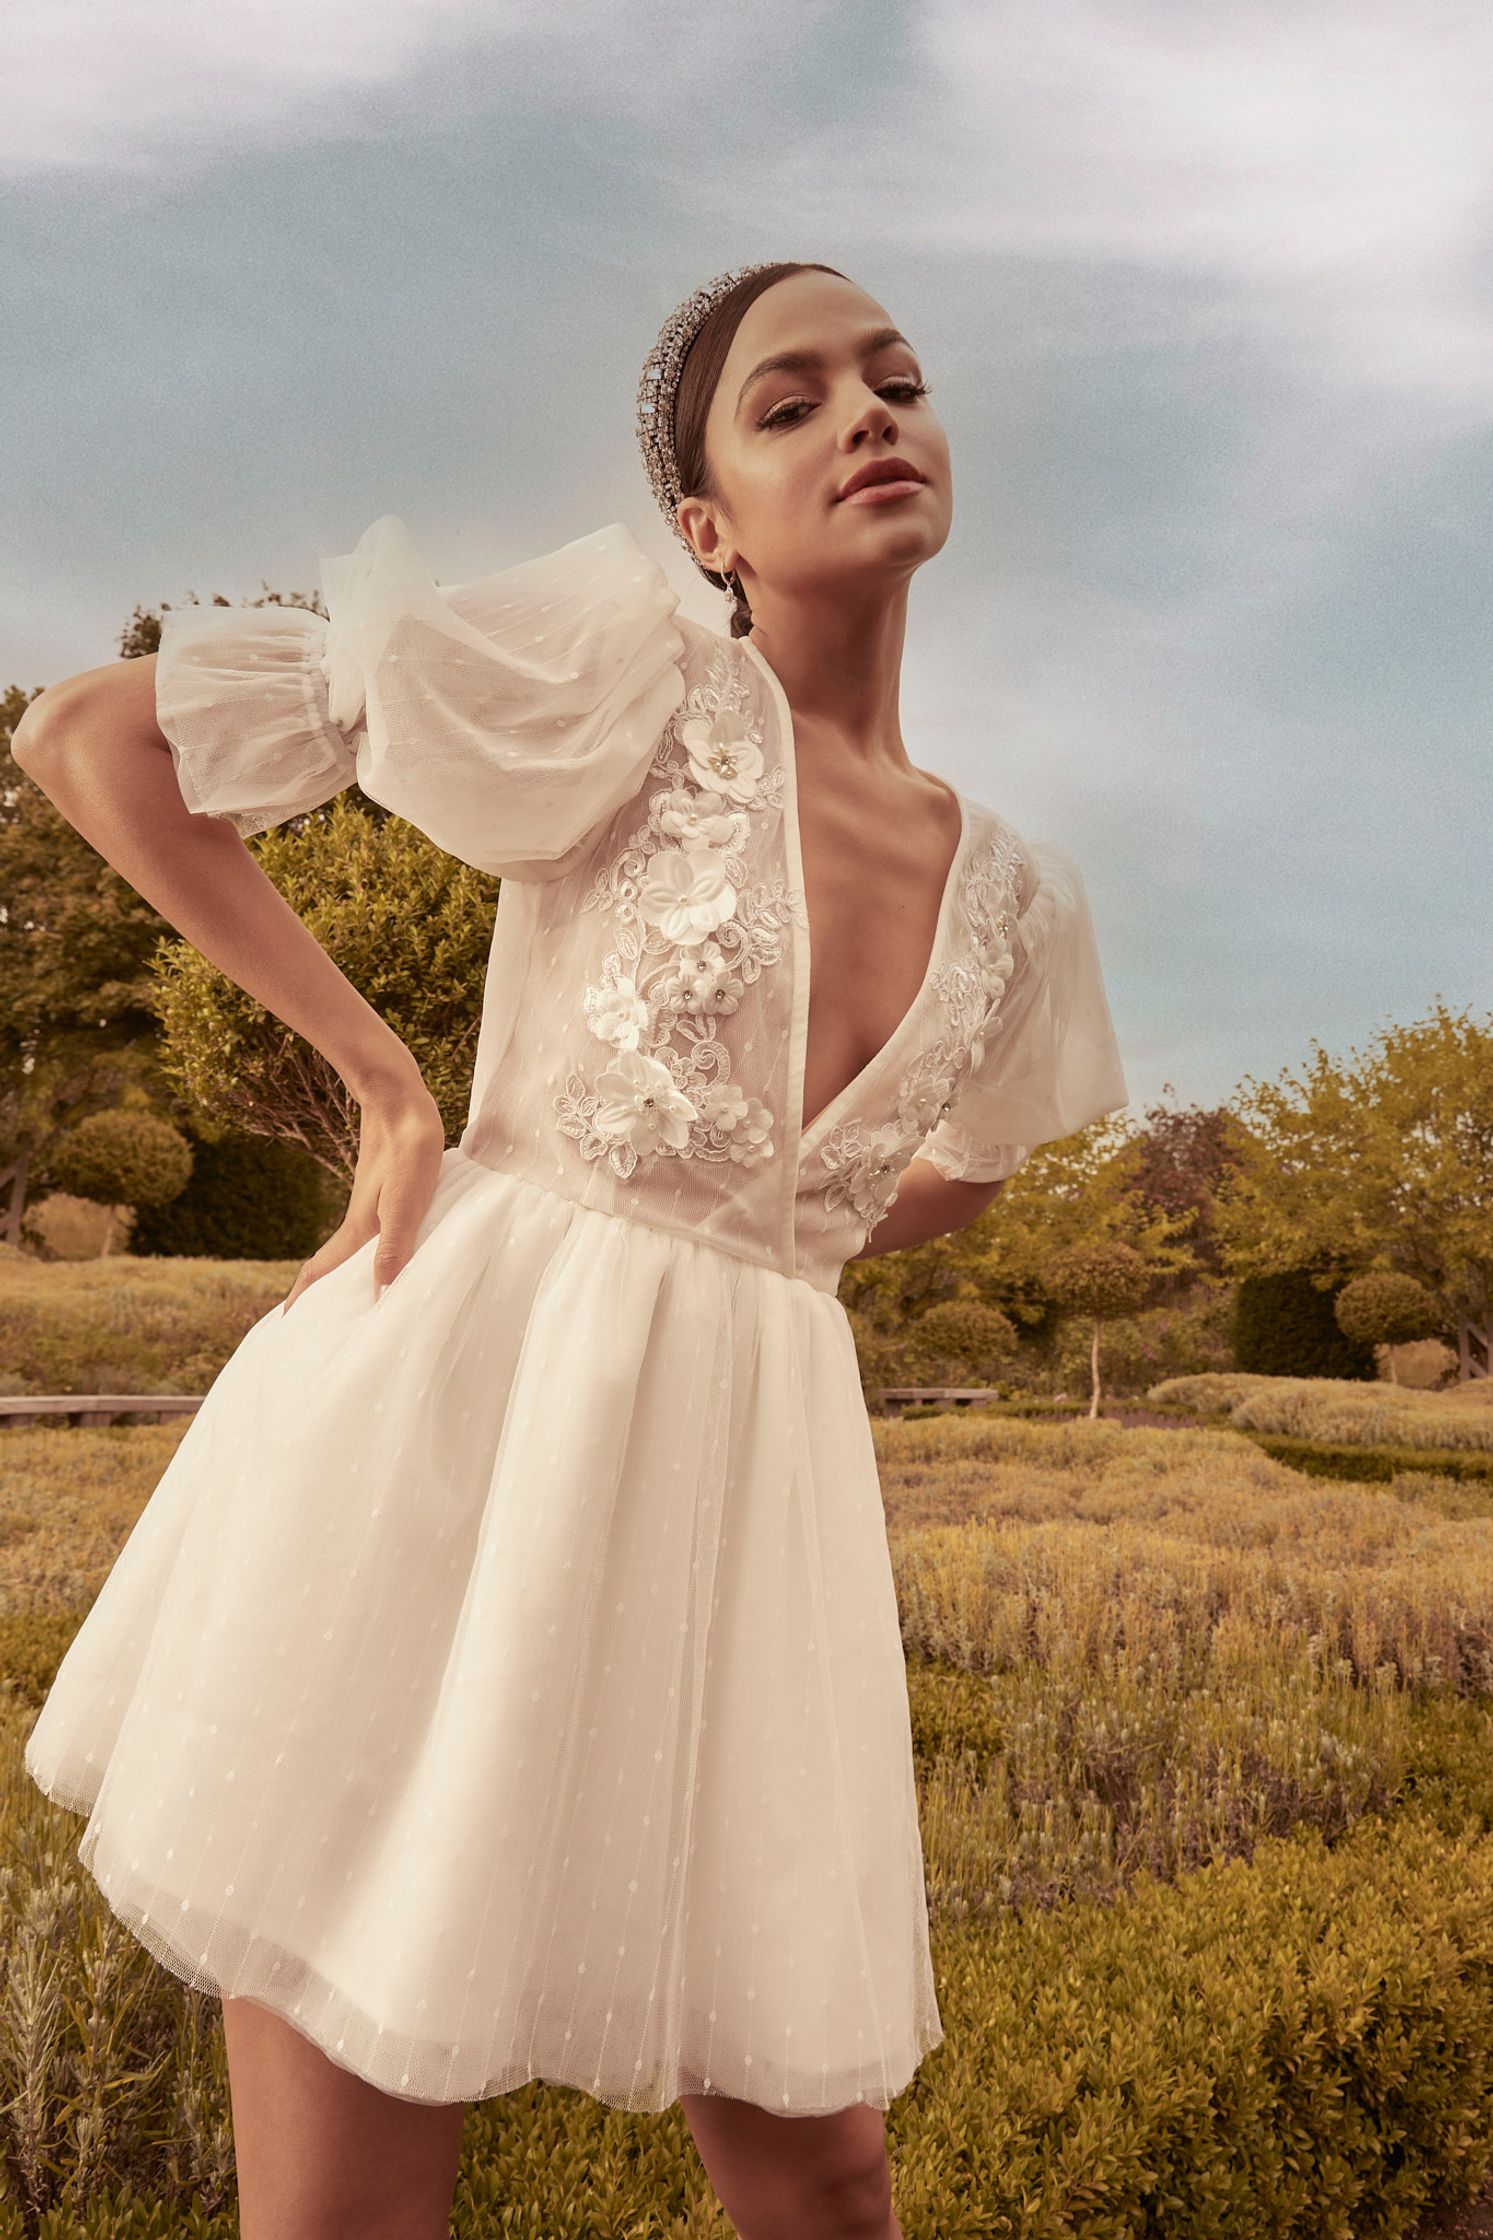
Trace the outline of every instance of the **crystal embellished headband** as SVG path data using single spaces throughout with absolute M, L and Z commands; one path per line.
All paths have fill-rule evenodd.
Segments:
M 647 474 L 656 499 L 674 533 L 697 566 L 702 566 L 678 523 L 675 509 L 682 494 L 674 448 L 674 409 L 679 380 L 691 345 L 715 304 L 741 280 L 769 267 L 770 260 L 742 266 L 722 273 L 681 302 L 667 320 L 645 362 L 638 389 L 636 428 Z M 704 570 L 715 581 L 717 571 Z

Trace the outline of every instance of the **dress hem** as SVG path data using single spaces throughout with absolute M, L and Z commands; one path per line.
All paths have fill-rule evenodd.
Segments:
M 85 1828 L 75 1854 L 112 1913 L 150 1956 L 191 1990 L 217 1998 L 246 1998 L 278 2015 L 326 2056 L 329 2061 L 394 2099 L 429 2106 L 475 2103 L 504 2096 L 534 2083 L 574 2090 L 627 2114 L 662 2113 L 689 2094 L 744 2100 L 773 2114 L 792 2116 L 826 2115 L 864 2104 L 886 2111 L 907 2090 L 923 2060 L 945 2040 L 941 2022 L 917 2034 L 911 2059 L 882 2088 L 830 2103 L 768 2101 L 711 2091 L 704 2077 L 680 2072 L 666 2097 L 656 2090 L 604 2089 L 594 2073 L 588 2078 L 566 2069 L 563 2059 L 544 2062 L 542 2070 L 524 2063 L 494 2072 L 465 2089 L 422 2095 L 381 2081 L 353 2062 L 340 2057 L 329 2027 L 318 2027 L 272 1979 L 288 1961 L 294 1981 L 319 1992 L 326 2001 L 335 1997 L 375 2043 L 384 2032 L 356 2009 L 301 1955 L 245 1934 L 245 1969 L 225 1973 L 188 1958 L 185 1947 L 148 1918 L 150 1909 L 113 1890 L 93 1866 L 97 1842 Z M 69 1782 L 60 1771 L 46 1779 L 28 1760 L 26 1771 L 52 1803 L 77 1814 L 91 1815 L 98 1793 Z M 281 1954 L 266 1972 L 263 1959 L 269 1951 Z

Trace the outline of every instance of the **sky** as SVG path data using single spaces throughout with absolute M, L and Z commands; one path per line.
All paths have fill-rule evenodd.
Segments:
M 0 380 L 0 683 L 33 688 L 114 658 L 135 607 L 316 589 L 320 565 L 386 512 L 403 517 L 436 580 L 465 581 L 621 519 L 666 571 L 688 613 L 724 629 L 725 603 L 693 568 L 653 501 L 632 430 L 639 367 L 675 303 L 719 272 L 771 257 L 823 261 L 851 274 L 913 341 L 952 451 L 954 526 L 911 587 L 900 716 L 909 758 L 1075 858 L 1085 879 L 1136 1122 L 1153 1103 L 1214 1105 L 1310 1063 L 1313 1043 L 1346 1060 L 1441 1002 L 1485 1020 L 1493 1003 L 1493 764 L 1489 611 L 1493 587 L 1493 13 L 1484 6 L 1312 0 L 1075 4 L 1075 0 L 777 0 L 727 11 L 615 1 L 243 0 L 216 12 L 177 0 L 32 0 L 7 29 L 7 131 L 0 149 L 0 270 L 11 312 Z

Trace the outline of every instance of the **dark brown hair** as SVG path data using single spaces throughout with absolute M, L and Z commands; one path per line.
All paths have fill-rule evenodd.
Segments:
M 837 269 L 818 263 L 780 262 L 745 277 L 714 304 L 689 347 L 675 391 L 673 419 L 673 443 L 680 495 L 719 500 L 706 452 L 705 433 L 707 418 L 726 358 L 745 312 L 763 291 L 786 276 L 805 271 L 820 271 L 847 278 Z M 727 578 L 696 561 L 711 584 L 734 595 L 729 630 L 733 639 L 747 634 L 753 621 L 748 603 Z

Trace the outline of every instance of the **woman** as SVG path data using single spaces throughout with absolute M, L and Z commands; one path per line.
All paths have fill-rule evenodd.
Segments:
M 176 1974 L 223 1997 L 244 2233 L 445 2234 L 466 2104 L 540 2076 L 635 2110 L 680 2103 L 738 2234 L 896 2236 L 883 2113 L 942 2034 L 931 1971 L 904 1663 L 872 1441 L 838 1282 L 844 1263 L 968 1224 L 1029 1152 L 1127 1101 L 1081 879 L 1068 858 L 909 761 L 896 712 L 909 580 L 949 532 L 950 460 L 915 354 L 876 301 L 831 267 L 772 263 L 723 274 L 673 313 L 643 370 L 637 425 L 652 489 L 696 565 L 734 596 L 729 637 L 697 624 L 621 524 L 464 586 L 436 586 L 391 516 L 323 571 L 330 621 L 287 607 L 169 612 L 158 656 L 90 671 L 41 695 L 18 733 L 18 758 L 89 841 L 205 954 L 327 1056 L 361 1106 L 360 1157 L 346 1218 L 215 1380 L 66 1657 L 26 1748 L 32 1777 L 87 1819 L 78 1852 L 125 1923 Z M 350 781 L 502 881 L 468 1121 L 452 1148 L 410 1057 L 280 898 L 238 839 L 326 800 Z

